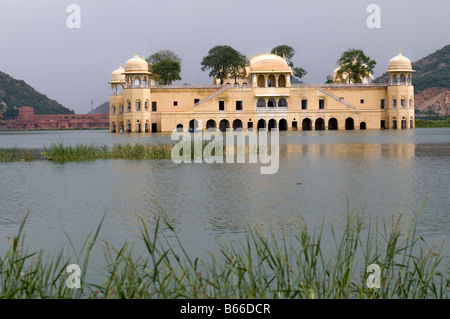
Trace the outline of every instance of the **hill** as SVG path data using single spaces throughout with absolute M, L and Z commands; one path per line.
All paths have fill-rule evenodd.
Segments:
M 15 79 L 9 75 L 0 71 L 0 116 L 3 112 L 3 117 L 7 118 L 16 116 L 18 112 L 16 108 L 23 106 L 30 106 L 34 107 L 34 112 L 39 115 L 52 114 L 73 114 L 73 111 L 65 107 L 56 101 L 48 98 L 47 96 L 38 92 L 22 80 Z
M 413 78 L 413 83 L 415 90 L 415 108 L 420 113 L 446 115 L 450 114 L 450 44 L 441 49 L 415 62 L 412 62 L 412 67 L 416 72 Z M 388 78 L 387 73 L 385 73 L 374 81 L 381 83 L 388 83 Z
M 91 114 L 108 114 L 109 112 L 109 101 L 105 102 L 96 107 L 95 109 L 88 113 Z

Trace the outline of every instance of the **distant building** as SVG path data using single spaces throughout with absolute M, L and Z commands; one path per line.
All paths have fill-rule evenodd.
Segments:
M 260 54 L 251 58 L 244 70 L 244 76 L 235 83 L 235 79 L 226 79 L 223 86 L 217 84 L 216 78 L 213 85 L 173 85 L 167 86 L 157 85 L 153 76 L 149 71 L 148 63 L 137 55 L 127 61 L 124 68 L 120 67 L 112 73 L 110 83 L 112 90 L 109 100 L 110 115 L 109 120 L 109 128 L 112 133 L 127 132 L 138 133 L 180 130 L 203 130 L 214 127 L 223 131 L 228 128 L 245 130 L 278 128 L 280 130 L 330 130 L 399 129 L 414 128 L 414 89 L 412 83 L 412 71 L 411 61 L 400 53 L 390 60 L 388 69 L 389 83 L 381 84 L 369 83 L 371 75 L 367 76 L 362 84 L 345 83 L 346 79 L 334 79 L 341 83 L 323 84 L 291 84 L 293 73 L 283 57 L 272 54 Z
M 23 106 L 18 109 L 19 113 L 16 119 L 12 120 L 7 120 L 5 124 L 8 129 L 64 129 L 87 128 L 109 128 L 109 118 L 108 114 L 63 114 L 41 115 L 34 115 L 34 108 L 29 106 Z

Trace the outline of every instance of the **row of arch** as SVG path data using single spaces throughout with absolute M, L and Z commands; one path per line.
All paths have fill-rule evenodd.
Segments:
M 273 98 L 269 98 L 267 102 L 266 103 L 266 99 L 262 98 L 259 98 L 257 102 L 257 106 L 258 108 L 273 107 L 287 107 L 288 105 L 287 100 L 284 98 L 280 98 L 277 102 L 277 100 Z
M 262 75 L 262 74 L 257 77 L 257 86 L 260 87 L 286 87 L 286 77 L 284 74 L 280 74 L 276 77 L 274 74 L 266 75 Z
M 142 77 L 135 75 L 137 76 L 127 76 L 126 81 L 127 87 L 130 88 L 136 87 L 141 88 L 147 88 L 149 87 L 150 79 L 148 76 L 144 76 Z
M 225 131 L 232 128 L 234 130 L 243 129 L 243 123 L 241 119 L 236 119 L 231 123 L 226 119 L 221 120 L 217 126 L 217 121 L 211 119 L 206 122 L 206 129 L 218 129 L 222 131 Z M 259 130 L 269 129 L 267 130 L 277 129 L 280 131 L 284 131 L 288 130 L 288 123 L 286 119 L 280 119 L 277 123 L 277 120 L 272 118 L 268 122 L 264 119 L 258 119 L 256 128 Z M 302 119 L 301 130 L 325 130 L 326 128 L 324 118 L 317 118 L 314 122 L 309 118 Z M 328 120 L 328 130 L 339 130 L 338 120 L 335 117 Z M 355 122 L 353 118 L 350 117 L 345 120 L 344 126 L 346 130 L 355 130 Z M 198 121 L 195 119 L 190 120 L 188 129 L 191 131 L 196 131 L 200 129 Z M 298 130 L 298 121 L 292 121 L 292 130 Z M 365 122 L 361 122 L 359 129 L 364 130 L 368 127 Z M 177 124 L 177 131 L 183 131 L 184 128 L 183 124 Z M 248 122 L 248 129 L 253 129 L 253 122 Z

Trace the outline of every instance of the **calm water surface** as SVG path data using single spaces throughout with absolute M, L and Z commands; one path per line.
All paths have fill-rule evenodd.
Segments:
M 411 220 L 421 203 L 426 199 L 419 216 L 418 231 L 430 243 L 440 243 L 442 237 L 450 235 L 450 129 L 418 129 L 401 131 L 307 132 L 280 132 L 280 169 L 275 175 L 259 175 L 260 164 L 175 164 L 170 160 L 101 160 L 63 164 L 43 161 L 12 163 L 0 163 L 0 250 L 2 254 L 8 246 L 7 238 L 15 233 L 30 204 L 31 214 L 25 229 L 28 242 L 33 248 L 50 250 L 62 247 L 67 243 L 66 231 L 76 246 L 80 247 L 86 237 L 99 223 L 105 214 L 105 220 L 100 236 L 117 245 L 139 236 L 138 214 L 150 223 L 164 210 L 189 252 L 197 256 L 217 248 L 216 238 L 236 239 L 244 232 L 246 224 L 272 227 L 280 231 L 289 229 L 290 218 L 301 214 L 309 224 L 331 223 L 337 228 L 344 228 L 347 209 L 362 211 L 371 219 L 378 215 L 389 217 L 394 213 L 402 214 L 405 223 Z M 108 145 L 119 143 L 169 143 L 171 136 L 164 134 L 110 134 L 106 131 L 55 131 L 51 132 L 16 132 L 0 133 L 0 147 L 42 148 L 56 142 Z M 95 265 L 104 259 L 99 247 L 90 260 Z M 450 257 L 450 249 L 446 249 L 445 255 Z

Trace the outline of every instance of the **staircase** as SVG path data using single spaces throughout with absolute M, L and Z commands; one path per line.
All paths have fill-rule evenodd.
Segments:
M 326 90 L 319 86 L 314 86 L 316 89 L 325 94 L 338 101 L 355 110 L 358 110 L 358 108 L 352 104 Z
M 222 93 L 227 90 L 232 88 L 232 86 L 227 85 L 229 86 L 224 86 L 212 94 L 203 99 L 196 103 L 195 103 L 194 107 L 196 107 L 212 99 L 218 95 Z

